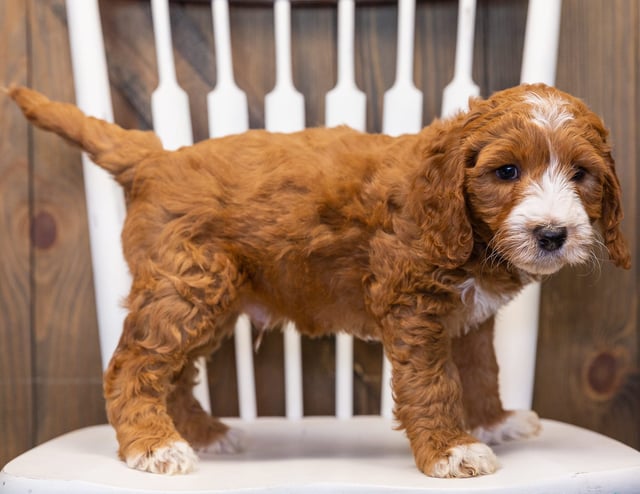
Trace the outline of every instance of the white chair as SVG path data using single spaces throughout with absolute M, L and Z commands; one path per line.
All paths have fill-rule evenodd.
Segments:
M 135 492 L 300 492 L 311 493 L 344 492 L 379 493 L 404 492 L 502 492 L 519 493 L 640 492 L 640 453 L 607 437 L 564 423 L 545 420 L 540 438 L 494 447 L 503 466 L 496 474 L 472 479 L 433 480 L 417 472 L 405 435 L 392 429 L 390 393 L 385 383 L 380 416 L 352 416 L 352 340 L 341 335 L 337 340 L 336 417 L 302 417 L 300 343 L 292 328 L 285 329 L 286 418 L 257 418 L 253 377 L 251 333 L 247 318 L 241 318 L 236 333 L 240 418 L 225 420 L 230 425 L 245 430 L 249 442 L 245 452 L 235 455 L 202 457 L 197 471 L 189 475 L 170 477 L 133 471 L 117 459 L 115 433 L 108 424 L 74 431 L 42 444 L 6 464 L 0 475 L 0 492 L 71 492 L 94 493 Z M 83 157 L 92 245 L 95 281 L 102 354 L 105 365 L 115 347 L 124 316 L 118 302 L 128 290 L 130 280 L 120 252 L 119 233 L 125 213 L 121 191 L 109 177 Z M 502 397 L 508 408 L 529 408 L 531 404 L 539 286 L 532 287 L 499 318 L 496 343 L 502 367 L 519 369 L 502 374 Z M 112 120 L 105 58 L 96 0 L 66 0 L 78 105 L 88 113 Z M 152 99 L 154 126 L 168 148 L 190 143 L 191 135 L 186 96 L 177 85 L 173 66 L 166 1 L 152 1 L 161 83 Z M 209 96 L 211 134 L 215 136 L 247 129 L 246 99 L 233 80 L 226 1 L 213 0 L 214 30 L 216 39 L 218 84 Z M 273 130 L 295 130 L 304 124 L 302 97 L 292 86 L 290 68 L 289 4 L 284 0 L 276 0 L 277 84 L 266 100 L 267 127 Z M 398 119 L 390 108 L 401 108 L 404 116 L 420 107 L 418 91 L 412 83 L 413 2 L 400 0 L 397 80 L 385 100 L 384 131 L 392 134 L 418 130 L 422 116 Z M 522 80 L 553 83 L 559 23 L 560 0 L 530 0 Z M 364 97 L 353 83 L 353 0 L 339 0 L 339 72 L 337 85 L 327 98 L 327 124 L 346 122 L 357 128 L 363 128 Z M 467 96 L 478 91 L 470 77 L 475 1 L 461 0 L 455 79 L 445 93 L 444 113 L 465 104 Z M 206 386 L 199 386 L 198 397 L 207 406 Z M 272 112 L 283 104 L 291 110 L 285 114 Z M 169 120 L 173 136 L 166 134 L 164 124 Z M 507 340 L 507 325 L 516 341 Z M 508 376 L 518 376 L 517 382 L 507 381 Z

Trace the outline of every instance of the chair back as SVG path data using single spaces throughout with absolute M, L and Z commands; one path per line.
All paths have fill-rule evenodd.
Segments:
M 121 334 L 125 313 L 122 304 L 132 281 L 121 250 L 120 235 L 126 213 L 122 189 L 84 154 L 83 162 L 102 360 L 105 368 Z M 523 293 L 498 315 L 496 325 L 496 348 L 501 369 L 501 395 L 506 408 L 526 409 L 531 407 L 535 361 L 540 286 L 536 283 L 526 288 Z M 113 122 L 109 80 L 97 0 L 67 0 L 68 21 L 77 104 L 85 113 Z M 188 96 L 178 85 L 173 57 L 168 0 L 151 0 L 159 83 L 151 98 L 154 129 L 168 150 L 192 143 Z M 419 131 L 426 120 L 422 114 L 422 92 L 414 86 L 415 0 L 398 0 L 396 76 L 394 84 L 385 94 L 382 116 L 382 131 L 392 135 Z M 212 7 L 217 83 L 208 96 L 209 133 L 213 137 L 242 132 L 248 128 L 247 97 L 235 83 L 232 57 L 228 2 L 224 0 L 212 0 Z M 275 27 L 276 85 L 265 99 L 265 125 L 268 130 L 290 132 L 305 126 L 305 99 L 292 82 L 291 45 L 301 41 L 291 37 L 291 6 L 288 0 L 274 0 L 273 5 Z M 366 95 L 355 86 L 354 30 L 357 7 L 353 0 L 337 0 L 337 46 L 338 76 L 335 88 L 326 95 L 326 126 L 344 123 L 365 131 Z M 521 77 L 522 82 L 554 83 L 560 19 L 561 0 L 529 0 Z M 478 95 L 478 89 L 471 76 L 475 19 L 475 0 L 460 0 L 454 79 L 444 90 L 442 113 L 446 115 L 466 107 L 469 96 Z M 251 420 L 257 417 L 251 322 L 247 316 L 240 316 L 234 333 L 240 417 Z M 284 330 L 286 416 L 292 419 L 303 417 L 301 347 L 300 336 L 290 323 Z M 345 418 L 353 415 L 353 338 L 340 332 L 336 337 L 336 417 Z M 380 413 L 391 418 L 390 366 L 384 359 Z M 195 394 L 209 410 L 206 374 L 203 370 Z

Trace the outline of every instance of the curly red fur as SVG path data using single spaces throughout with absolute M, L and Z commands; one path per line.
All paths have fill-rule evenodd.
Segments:
M 418 467 L 432 476 L 464 476 L 488 473 L 496 469 L 495 457 L 467 431 L 499 424 L 507 417 L 498 397 L 497 368 L 491 342 L 493 313 L 528 283 L 567 265 L 587 262 L 596 242 L 590 225 L 598 223 L 613 263 L 629 268 L 629 253 L 621 234 L 620 188 L 603 123 L 575 97 L 538 84 L 503 91 L 486 100 L 471 100 L 470 110 L 445 121 L 435 121 L 418 134 L 396 137 L 360 133 L 347 128 L 311 129 L 288 135 L 258 131 L 207 141 L 173 152 L 163 151 L 153 133 L 129 131 L 83 115 L 72 105 L 51 102 L 26 88 L 12 88 L 9 92 L 34 124 L 59 134 L 86 150 L 124 186 L 129 207 L 122 242 L 133 280 L 124 332 L 104 379 L 108 415 L 117 432 L 121 455 L 134 467 L 154 471 L 180 471 L 185 447 L 171 448 L 185 439 L 200 448 L 222 437 L 228 429 L 216 419 L 206 416 L 190 395 L 194 358 L 211 353 L 228 336 L 239 313 L 247 311 L 268 326 L 289 319 L 304 333 L 315 337 L 341 328 L 361 337 L 381 340 L 392 363 L 396 418 L 410 440 Z M 538 211 L 545 199 L 556 200 L 567 211 Z M 153 459 L 159 450 L 170 451 L 169 459 Z

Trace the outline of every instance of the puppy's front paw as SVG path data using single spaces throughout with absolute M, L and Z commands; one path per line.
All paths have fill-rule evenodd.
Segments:
M 502 422 L 489 427 L 481 426 L 474 429 L 471 433 L 481 441 L 493 445 L 516 439 L 524 439 L 537 436 L 541 430 L 541 424 L 538 416 L 534 411 L 526 410 L 516 410 L 509 413 Z
M 463 477 L 471 477 L 494 473 L 500 465 L 493 451 L 487 445 L 477 442 L 476 443 L 462 444 L 449 449 L 446 456 L 436 461 L 427 475 L 440 478 Z
M 132 468 L 153 473 L 158 473 L 171 475 L 188 473 L 194 470 L 197 464 L 198 459 L 192 448 L 185 441 L 175 441 L 166 446 L 153 449 L 145 453 L 128 456 L 126 460 L 127 465 Z

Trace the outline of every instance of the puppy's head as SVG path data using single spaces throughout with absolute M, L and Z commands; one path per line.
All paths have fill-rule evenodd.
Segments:
M 607 140 L 607 133 L 600 119 L 579 100 L 565 93 L 543 85 L 525 85 L 497 93 L 487 100 L 472 100 L 469 113 L 463 117 L 463 142 L 459 153 L 466 166 L 464 187 L 471 216 L 480 233 L 499 256 L 521 270 L 534 275 L 552 274 L 564 266 L 585 263 L 593 255 L 594 247 L 601 238 L 614 264 L 626 268 L 630 267 L 630 255 L 619 229 L 622 216 L 620 201 L 620 188 Z

